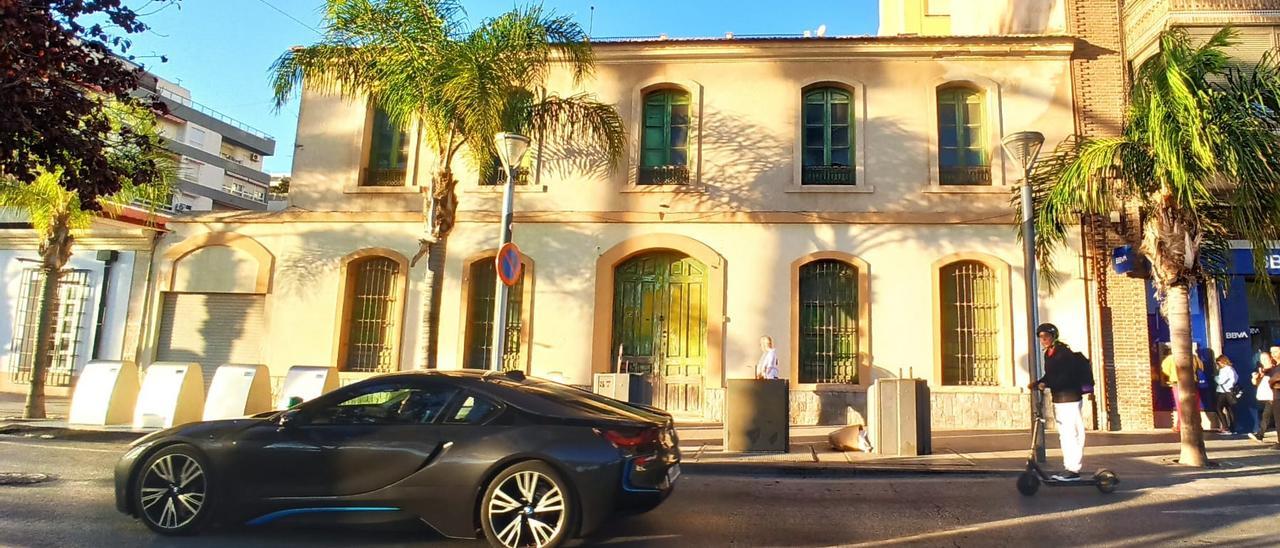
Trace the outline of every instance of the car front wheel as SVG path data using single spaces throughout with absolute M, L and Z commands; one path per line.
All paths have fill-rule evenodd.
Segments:
M 173 445 L 161 449 L 146 460 L 134 485 L 133 502 L 139 518 L 153 531 L 167 535 L 181 535 L 195 533 L 205 525 L 211 512 L 209 467 L 205 458 L 193 448 L 183 445 Z
M 527 461 L 512 466 L 504 470 L 489 484 L 481 503 L 481 520 L 485 537 L 492 546 L 506 548 L 528 547 L 549 548 L 558 546 L 570 538 L 576 502 L 570 487 L 553 468 L 543 462 Z

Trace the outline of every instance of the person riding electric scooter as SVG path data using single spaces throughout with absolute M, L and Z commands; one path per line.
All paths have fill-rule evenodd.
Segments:
M 1047 477 L 1035 459 L 1035 449 L 1040 441 L 1044 419 L 1039 405 L 1035 406 L 1032 455 L 1028 460 L 1027 470 L 1018 478 L 1018 489 L 1025 495 L 1034 494 L 1041 482 L 1051 485 L 1093 485 L 1106 494 L 1112 492 L 1118 480 L 1113 472 L 1101 469 L 1091 480 L 1083 480 L 1079 474 L 1082 467 L 1085 433 L 1082 415 L 1083 394 L 1092 392 L 1094 382 L 1091 367 L 1087 359 L 1060 341 L 1058 327 L 1046 322 L 1037 327 L 1037 336 L 1043 352 L 1045 375 L 1031 384 L 1030 388 L 1034 391 L 1033 398 L 1046 388 L 1051 391 L 1055 417 L 1063 458 L 1064 472 Z

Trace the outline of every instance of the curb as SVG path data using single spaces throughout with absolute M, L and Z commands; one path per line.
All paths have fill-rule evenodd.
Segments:
M 681 462 L 681 468 L 685 473 L 700 475 L 826 476 L 828 477 L 940 475 L 990 476 L 1004 476 L 1013 477 L 1023 472 L 1023 469 L 1007 469 L 960 467 L 894 465 L 874 465 L 806 463 L 785 463 Z
M 24 423 L 0 423 L 0 437 L 8 437 L 26 439 L 55 440 L 87 442 L 114 443 L 126 443 L 131 442 L 147 434 L 147 432 L 98 430 L 35 425 Z

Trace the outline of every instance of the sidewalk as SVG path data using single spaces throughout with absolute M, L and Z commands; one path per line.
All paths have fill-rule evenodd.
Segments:
M 791 428 L 791 450 L 784 454 L 760 453 L 728 453 L 723 450 L 721 430 L 717 427 L 682 428 L 679 432 L 684 466 L 690 470 L 730 473 L 761 473 L 767 471 L 842 473 L 939 473 L 1016 475 L 1023 470 L 1030 451 L 1030 433 L 1021 431 L 985 430 L 935 431 L 932 438 L 933 454 L 921 456 L 888 456 L 872 453 L 834 451 L 827 442 L 827 435 L 838 427 L 805 427 Z M 1085 472 L 1106 468 L 1123 476 L 1167 475 L 1175 471 L 1206 473 L 1204 469 L 1179 468 L 1174 461 L 1179 455 L 1178 437 L 1168 430 L 1140 432 L 1089 432 L 1086 439 Z M 1258 473 L 1264 470 L 1280 471 L 1280 451 L 1269 450 L 1271 438 L 1266 446 L 1243 435 L 1229 436 L 1206 432 L 1205 442 L 1211 458 L 1219 464 L 1210 473 Z M 1048 432 L 1046 470 L 1060 470 L 1061 457 L 1055 433 Z
M 1030 445 L 1029 431 L 988 430 L 933 431 L 932 455 L 900 457 L 858 452 L 839 452 L 830 448 L 826 437 L 836 426 L 797 426 L 791 428 L 791 450 L 785 454 L 761 453 L 732 453 L 724 451 L 722 428 L 717 425 L 693 425 L 678 428 L 684 468 L 705 473 L 727 473 L 948 474 L 1017 474 L 1024 468 Z M 1085 457 L 1086 472 L 1105 467 L 1125 477 L 1190 473 L 1217 475 L 1280 472 L 1280 451 L 1268 450 L 1272 437 L 1265 446 L 1243 435 L 1229 436 L 1206 432 L 1205 441 L 1210 455 L 1220 466 L 1209 469 L 1178 468 L 1172 461 L 1179 455 L 1178 437 L 1168 430 L 1140 432 L 1088 432 Z M 112 442 L 129 441 L 145 432 L 123 427 L 67 427 L 66 418 L 70 401 L 65 398 L 47 398 L 47 420 L 26 421 L 21 419 L 25 400 L 24 395 L 0 393 L 0 434 L 7 430 L 10 435 L 50 435 L 60 438 Z M 1046 434 L 1048 451 L 1047 470 L 1054 471 L 1061 467 L 1056 433 Z

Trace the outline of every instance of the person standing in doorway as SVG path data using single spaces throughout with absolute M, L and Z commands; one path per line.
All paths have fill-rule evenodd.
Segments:
M 1037 336 L 1043 351 L 1045 373 L 1043 377 L 1032 384 L 1032 389 L 1041 390 L 1047 388 L 1051 391 L 1056 425 L 1063 457 L 1064 471 L 1052 477 L 1057 481 L 1076 481 L 1080 479 L 1085 441 L 1085 428 L 1082 415 L 1083 387 L 1093 384 L 1092 371 L 1086 359 L 1059 340 L 1059 331 L 1055 325 L 1047 323 L 1037 327 Z
M 1220 433 L 1229 434 L 1233 432 L 1235 424 L 1234 407 L 1238 401 L 1236 396 L 1238 376 L 1229 357 L 1220 354 L 1216 360 L 1217 370 L 1215 377 L 1215 406 L 1219 416 L 1220 428 Z
M 779 378 L 778 363 L 773 339 L 767 335 L 760 338 L 761 355 L 756 366 L 756 379 L 774 380 Z
M 1259 425 L 1257 431 L 1249 435 L 1258 442 L 1263 441 L 1267 430 L 1271 428 L 1271 424 L 1273 417 L 1273 392 L 1270 382 L 1270 378 L 1276 369 L 1276 365 L 1270 353 L 1261 353 L 1259 357 L 1259 365 L 1252 375 L 1252 382 L 1255 387 L 1257 404 L 1259 408 Z

